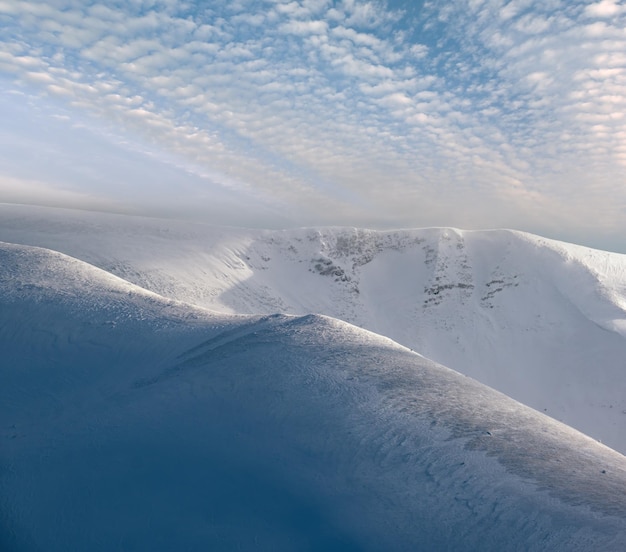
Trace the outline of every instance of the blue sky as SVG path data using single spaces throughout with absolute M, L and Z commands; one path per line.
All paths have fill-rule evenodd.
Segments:
M 0 202 L 25 202 L 205 220 L 212 223 L 254 226 L 354 225 L 371 227 L 448 226 L 471 228 L 510 227 L 626 253 L 626 3 L 622 1 L 436 0 L 417 1 L 238 0 L 220 1 L 130 0 L 94 3 L 83 0 L 0 0 Z

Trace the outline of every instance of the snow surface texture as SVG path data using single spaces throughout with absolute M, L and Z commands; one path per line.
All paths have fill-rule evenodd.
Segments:
M 384 232 L 350 229 L 312 229 L 269 231 L 217 228 L 198 224 L 53 209 L 0 205 L 0 240 L 50 248 L 77 257 L 161 295 L 225 313 L 269 314 L 278 312 L 293 314 L 319 313 L 338 318 L 386 336 L 434 360 L 474 378 L 605 443 L 626 454 L 626 256 L 553 241 L 528 234 L 506 230 L 473 232 L 450 229 L 430 229 Z
M 613 551 L 626 549 L 626 458 L 600 443 L 465 376 L 434 363 L 383 337 L 325 316 L 236 316 L 219 314 L 161 297 L 75 259 L 42 249 L 0 243 L 0 342 L 2 349 L 0 480 L 1 550 L 342 550 L 426 550 Z

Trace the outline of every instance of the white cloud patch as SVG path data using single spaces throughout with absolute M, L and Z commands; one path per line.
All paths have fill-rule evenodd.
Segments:
M 319 20 L 315 21 L 304 21 L 292 20 L 281 25 L 280 30 L 285 33 L 298 35 L 321 34 L 326 34 L 328 31 L 328 24 L 324 21 Z
M 597 18 L 610 18 L 622 14 L 626 9 L 624 5 L 619 3 L 617 0 L 602 0 L 601 2 L 590 4 L 585 9 L 585 14 L 590 17 Z
M 256 1 L 199 3 L 171 1 L 86 3 L 72 0 L 0 2 L 0 18 L 8 31 L 0 34 L 0 70 L 17 84 L 103 120 L 197 166 L 224 176 L 224 185 L 261 200 L 288 208 L 304 223 L 401 224 L 447 224 L 473 226 L 525 226 L 523 222 L 551 216 L 561 224 L 579 224 L 591 206 L 612 213 L 605 218 L 617 227 L 626 219 L 624 181 L 626 121 L 626 11 L 623 3 L 609 0 L 586 4 L 552 0 L 539 4 L 528 0 L 428 0 L 421 10 L 391 10 L 383 1 L 349 0 Z

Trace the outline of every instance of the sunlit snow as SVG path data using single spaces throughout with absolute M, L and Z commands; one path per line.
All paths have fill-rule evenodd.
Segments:
M 434 363 L 384 337 L 324 316 L 239 316 L 220 314 L 155 295 L 88 264 L 49 250 L 5 244 L 0 245 L 0 338 L 3 359 L 0 414 L 3 424 L 0 473 L 3 550 L 565 550 L 620 550 L 626 546 L 626 458 L 592 439 L 477 382 Z
M 319 313 L 335 317 L 386 336 L 431 359 L 470 376 L 625 453 L 626 444 L 626 256 L 558 242 L 523 233 L 505 230 L 472 232 L 450 229 L 401 230 L 388 232 L 333 228 L 274 231 L 244 230 L 162 220 L 49 209 L 0 205 L 0 240 L 52 248 L 87 261 L 158 294 L 228 314 Z

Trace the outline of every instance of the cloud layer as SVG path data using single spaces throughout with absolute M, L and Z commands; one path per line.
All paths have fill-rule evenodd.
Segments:
M 143 0 L 89 4 L 81 0 L 0 1 L 0 68 L 7 90 L 27 91 L 62 109 L 72 120 L 82 113 L 110 129 L 120 147 L 134 147 L 194 174 L 199 181 L 191 205 L 218 192 L 260 203 L 277 213 L 289 212 L 293 223 L 310 224 L 510 226 L 546 233 L 613 234 L 626 230 L 626 5 L 622 2 L 464 0 L 428 1 L 421 5 L 348 0 L 186 2 L 163 0 Z M 165 204 L 177 188 L 174 180 L 157 193 Z

